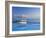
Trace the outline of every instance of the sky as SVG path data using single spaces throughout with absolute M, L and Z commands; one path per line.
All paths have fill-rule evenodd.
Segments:
M 33 19 L 34 18 L 39 18 L 40 14 L 40 8 L 32 7 L 12 7 L 12 12 L 13 16 L 18 15 L 28 15 L 30 18 L 32 14 Z

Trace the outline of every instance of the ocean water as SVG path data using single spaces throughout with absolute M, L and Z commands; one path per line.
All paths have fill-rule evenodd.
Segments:
M 35 20 L 36 21 L 29 22 L 26 24 L 21 24 L 13 22 L 12 25 L 12 31 L 19 31 L 30 30 L 40 30 L 40 22 Z

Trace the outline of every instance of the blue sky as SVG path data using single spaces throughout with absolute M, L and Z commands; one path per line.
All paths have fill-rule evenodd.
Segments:
M 12 11 L 14 14 L 18 14 L 18 12 L 21 16 L 21 14 L 25 14 L 28 13 L 26 14 L 31 13 L 39 13 L 40 9 L 39 8 L 31 7 L 12 7 Z
M 12 7 L 12 12 L 13 16 L 16 15 L 24 15 L 22 14 L 26 15 L 30 15 L 31 16 L 33 12 L 33 15 L 36 15 L 32 17 L 39 18 L 40 14 L 40 8 L 32 7 Z

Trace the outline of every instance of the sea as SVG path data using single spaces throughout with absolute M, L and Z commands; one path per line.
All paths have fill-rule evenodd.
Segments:
M 25 23 L 27 24 L 16 23 L 14 20 L 12 23 L 12 31 L 24 31 L 28 30 L 26 31 L 31 30 L 40 30 L 40 20 L 38 19 L 32 19 L 34 20 L 29 20 L 30 22 Z

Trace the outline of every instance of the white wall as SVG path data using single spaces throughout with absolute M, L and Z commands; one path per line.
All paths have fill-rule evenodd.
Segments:
M 0 0 L 0 38 L 6 38 L 4 37 L 5 35 L 5 0 Z M 39 36 L 33 36 L 21 37 L 15 37 L 18 38 L 46 38 L 46 34 L 45 32 L 45 35 L 41 36 L 43 35 Z M 46 3 L 46 0 L 15 0 L 18 1 L 25 1 L 28 2 L 26 1 L 31 2 L 42 2 Z M 46 27 L 44 28 L 46 29 Z M 44 31 L 46 32 L 46 30 Z M 45 3 L 45 5 L 46 5 L 46 4 Z M 45 9 L 46 11 L 46 8 Z
M 3 37 L 5 34 L 5 11 L 4 8 L 5 10 L 4 6 L 5 2 L 4 4 L 4 0 L 0 0 L 0 38 L 5 38 Z

